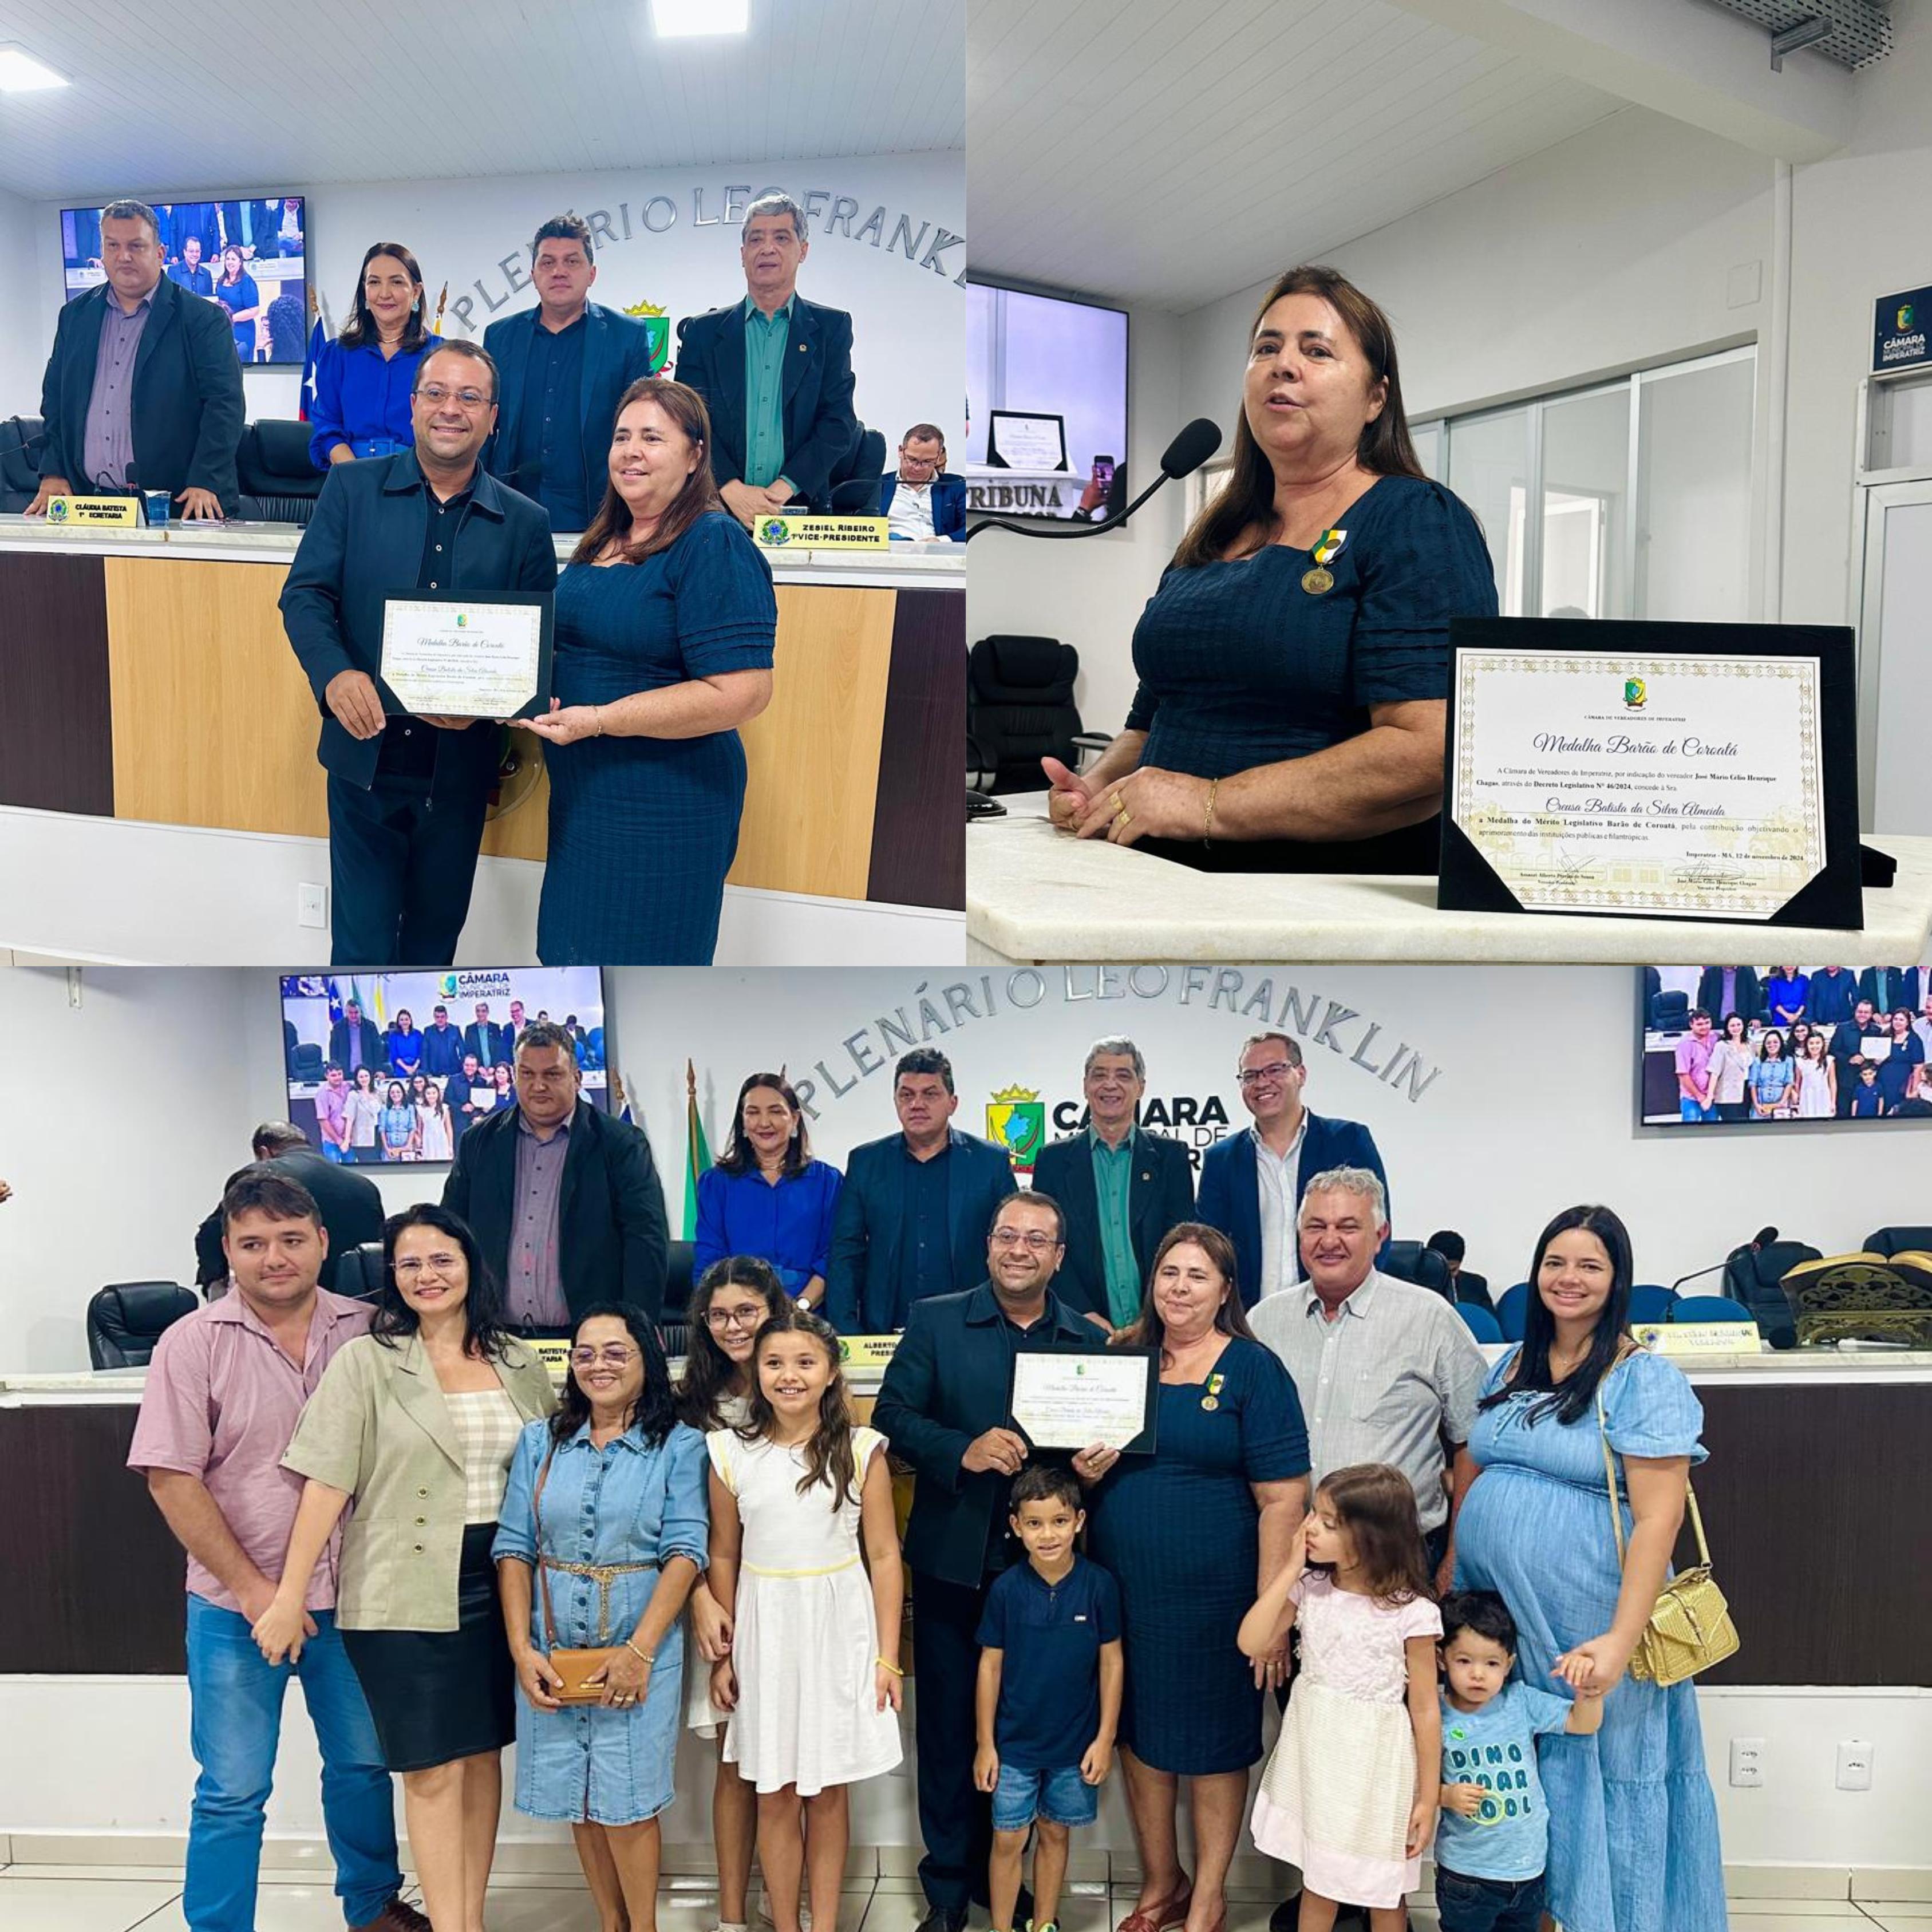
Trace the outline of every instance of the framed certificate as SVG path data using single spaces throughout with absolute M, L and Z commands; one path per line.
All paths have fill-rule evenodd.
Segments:
M 1447 908 L 1637 916 L 1856 928 L 1863 922 L 1857 824 L 1852 634 L 1834 627 L 1482 619 L 1454 620 L 1438 906 Z
M 1064 416 L 1058 414 L 1038 414 L 994 410 L 990 413 L 986 459 L 989 466 L 1037 472 L 1066 471 L 1068 464 Z
M 1076 1450 L 1101 1442 L 1126 1454 L 1151 1453 L 1155 1446 L 1158 1379 L 1156 1352 L 1151 1349 L 1021 1350 L 1014 1354 L 1009 1410 L 1016 1426 L 1034 1448 Z
M 486 598 L 434 597 L 410 590 L 385 596 L 380 678 L 387 710 L 398 714 L 504 720 L 538 715 L 549 708 L 554 636 L 554 602 L 550 593 L 497 592 Z

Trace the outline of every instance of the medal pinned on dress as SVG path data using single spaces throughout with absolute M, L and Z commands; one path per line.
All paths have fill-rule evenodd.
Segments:
M 1336 526 L 1322 533 L 1310 551 L 1312 567 L 1303 575 L 1300 584 L 1305 592 L 1317 596 L 1325 594 L 1334 588 L 1335 578 L 1326 566 L 1338 554 L 1346 542 L 1347 530 Z
M 1211 1412 L 1217 1410 L 1220 1406 L 1218 1398 L 1226 1378 L 1222 1372 L 1214 1372 L 1208 1379 L 1205 1392 L 1200 1406 L 1204 1411 Z

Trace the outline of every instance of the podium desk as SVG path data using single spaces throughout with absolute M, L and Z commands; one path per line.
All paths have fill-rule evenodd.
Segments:
M 260 524 L 79 532 L 8 515 L 0 526 L 0 805 L 158 826 L 322 838 L 326 833 L 324 776 L 316 760 L 318 707 L 284 636 L 277 602 L 301 532 L 293 526 Z M 964 728 L 964 548 L 940 543 L 773 557 L 779 615 L 773 700 L 764 714 L 741 728 L 751 775 L 733 884 L 784 892 L 957 910 L 964 891 L 956 763 Z M 536 778 L 487 828 L 484 854 L 538 860 L 545 850 L 548 793 L 538 740 L 519 740 L 540 760 Z
M 967 926 L 968 962 L 1298 961 L 1646 964 L 1674 959 L 1841 956 L 1882 963 L 1916 963 L 1932 932 L 1932 838 L 1881 836 L 1876 843 L 1899 861 L 1894 885 L 1864 893 L 1862 932 L 1708 921 L 1438 910 L 1434 878 L 1345 874 L 1210 873 L 1100 839 L 1076 840 L 1048 824 L 1045 792 L 1001 796 L 1009 816 L 970 823 L 967 836 Z

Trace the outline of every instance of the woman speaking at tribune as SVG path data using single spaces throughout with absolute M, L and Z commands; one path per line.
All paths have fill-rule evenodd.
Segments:
M 1456 616 L 1494 616 L 1498 604 L 1490 560 L 1476 518 L 1450 491 L 1423 476 L 1404 417 L 1392 328 L 1380 308 L 1332 268 L 1300 266 L 1281 276 L 1264 298 L 1252 335 L 1230 476 L 1185 536 L 1135 630 L 1132 654 L 1140 684 L 1124 730 L 1086 774 L 1046 759 L 1051 820 L 1068 834 L 1136 844 L 1210 870 L 1434 872 L 1436 866 L 1448 680 L 1448 621 Z

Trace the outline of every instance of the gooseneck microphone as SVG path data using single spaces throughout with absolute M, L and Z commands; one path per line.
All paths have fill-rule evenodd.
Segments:
M 998 529 L 1024 538 L 1079 538 L 1122 526 L 1167 481 L 1184 478 L 1197 470 L 1216 453 L 1222 440 L 1220 429 L 1211 419 L 1202 418 L 1190 422 L 1169 443 L 1161 458 L 1160 475 L 1117 516 L 1094 522 L 1042 526 L 986 517 L 968 530 L 967 542 L 988 529 Z

